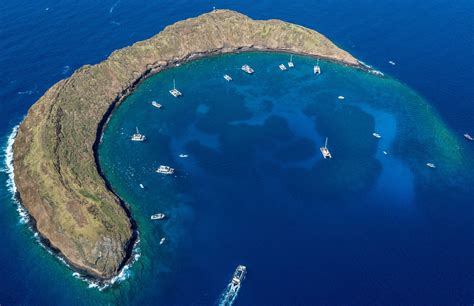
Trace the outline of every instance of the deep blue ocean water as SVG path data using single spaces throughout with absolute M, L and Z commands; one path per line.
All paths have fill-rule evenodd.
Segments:
M 0 203 L 0 245 L 0 304 L 201 304 L 215 304 L 238 263 L 246 264 L 250 271 L 235 304 L 327 304 L 346 305 L 395 304 L 466 305 L 474 301 L 474 248 L 472 168 L 473 146 L 462 138 L 464 132 L 474 133 L 474 37 L 474 4 L 470 1 L 425 1 L 417 4 L 410 1 L 317 1 L 257 1 L 225 2 L 149 1 L 38 1 L 7 1 L 0 2 L 0 136 L 3 149 L 13 128 L 46 89 L 84 64 L 98 63 L 114 50 L 151 36 L 172 22 L 208 11 L 214 6 L 236 9 L 255 18 L 279 18 L 316 29 L 356 56 L 398 80 L 382 79 L 324 62 L 321 80 L 311 78 L 311 59 L 298 58 L 296 69 L 281 73 L 274 64 L 288 60 L 286 56 L 257 54 L 208 59 L 162 73 L 150 79 L 116 111 L 101 145 L 101 163 L 115 190 L 129 202 L 140 229 L 139 257 L 122 281 L 102 291 L 72 276 L 72 272 L 38 244 L 33 232 L 21 221 L 8 187 L 6 171 L 1 172 Z M 317 148 L 327 135 L 336 159 L 323 164 Z M 126 140 L 136 125 L 150 138 L 143 146 L 134 146 Z M 177 178 L 163 178 L 152 172 L 162 162 L 177 167 Z M 173 216 L 164 224 L 148 222 L 149 214 L 161 209 Z M 167 92 L 174 77 L 186 96 L 178 103 Z M 258 70 L 250 79 L 235 69 L 245 60 Z M 436 160 L 439 168 L 433 173 L 420 162 L 428 158 Z M 150 99 L 163 100 L 164 111 L 150 109 Z M 236 80 L 227 85 L 221 75 L 226 68 Z M 449 154 L 448 143 L 460 148 L 461 155 Z M 375 129 L 384 136 L 378 142 L 370 135 Z M 163 235 L 169 239 L 162 247 L 157 243 Z M 182 151 L 191 155 L 188 159 L 176 158 Z M 340 94 L 347 96 L 343 103 L 335 98 Z M 148 188 L 140 192 L 139 181 Z

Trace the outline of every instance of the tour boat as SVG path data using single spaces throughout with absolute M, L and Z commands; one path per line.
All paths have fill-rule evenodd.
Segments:
M 381 138 L 381 135 L 375 132 L 372 134 L 375 138 Z
M 242 66 L 241 69 L 245 72 L 249 74 L 253 74 L 254 72 L 254 70 L 248 65 L 246 64 Z
M 178 90 L 176 88 L 175 81 L 173 78 L 173 89 L 172 89 L 169 91 L 171 95 L 172 95 L 177 98 L 177 97 L 182 96 L 182 93 Z
M 241 285 L 241 284 L 245 277 L 247 272 L 246 267 L 242 265 L 238 265 L 238 266 L 233 275 L 231 283 L 233 284 L 231 285 L 237 286 Z
M 140 134 L 138 130 L 138 128 L 136 128 L 136 133 L 132 135 L 131 140 L 133 141 L 142 142 L 146 139 L 145 135 Z
M 289 68 L 293 68 L 294 66 L 294 64 L 292 60 L 292 54 L 290 57 L 290 61 L 288 62 L 288 66 Z
M 320 150 L 324 158 L 324 159 L 331 158 L 332 158 L 332 156 L 330 152 L 327 147 L 328 138 L 326 136 L 326 139 L 324 147 L 320 147 Z
M 152 101 L 151 104 L 155 107 L 159 109 L 162 108 L 162 105 L 155 101 Z
M 319 59 L 318 57 L 317 63 L 313 68 L 313 70 L 314 74 L 318 75 L 321 74 L 321 69 L 319 65 Z
M 166 216 L 166 215 L 162 213 L 159 213 L 151 215 L 150 219 L 153 220 L 163 220 Z
M 426 163 L 426 167 L 427 166 L 431 168 L 436 168 L 435 164 L 433 163 Z
M 156 171 L 157 173 L 169 175 L 173 174 L 175 171 L 174 169 L 168 166 L 162 165 L 160 165 L 158 169 Z
M 232 81 L 232 77 L 226 74 L 224 75 L 224 79 L 228 81 Z
M 470 134 L 466 133 L 464 135 L 465 138 L 471 141 L 473 141 L 474 139 Z
M 284 64 L 280 64 L 279 66 L 280 70 L 284 71 L 287 70 L 286 66 Z

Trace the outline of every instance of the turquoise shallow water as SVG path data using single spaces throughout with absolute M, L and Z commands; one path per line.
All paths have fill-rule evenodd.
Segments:
M 145 81 L 114 113 L 105 132 L 99 152 L 101 167 L 117 193 L 128 202 L 140 230 L 139 259 L 131 268 L 129 278 L 123 282 L 131 286 L 126 297 L 136 302 L 146 302 L 156 298 L 166 304 L 211 304 L 216 302 L 237 264 L 247 264 L 249 273 L 237 300 L 241 303 L 288 304 L 322 301 L 363 303 L 367 299 L 385 301 L 422 300 L 424 296 L 443 295 L 441 289 L 468 295 L 470 256 L 462 251 L 469 247 L 470 236 L 459 235 L 458 230 L 465 229 L 469 221 L 466 216 L 456 215 L 458 222 L 454 227 L 445 227 L 445 216 L 432 208 L 450 204 L 446 211 L 468 211 L 473 175 L 465 172 L 472 161 L 426 102 L 409 88 L 391 78 L 381 78 L 362 71 L 322 61 L 323 74 L 317 77 L 311 74 L 315 59 L 294 56 L 295 68 L 285 71 L 278 70 L 278 64 L 287 62 L 290 56 L 283 54 L 250 53 L 215 57 L 193 62 L 161 73 Z M 161 163 L 178 169 L 171 178 L 153 172 Z M 334 158 L 324 161 L 318 149 L 329 136 L 329 146 Z M 128 139 L 137 126 L 147 137 L 146 143 L 133 143 Z M 149 215 L 163 211 L 171 217 L 165 222 L 150 222 Z M 183 95 L 179 100 L 168 94 L 174 78 Z M 246 62 L 256 70 L 255 75 L 247 75 L 238 69 Z M 434 161 L 439 167 L 434 170 L 424 166 L 427 161 Z M 162 110 L 150 106 L 153 99 L 164 105 Z M 235 78 L 231 83 L 222 79 L 225 72 Z M 443 194 L 446 189 L 457 189 L 459 194 Z M 371 135 L 375 131 L 382 135 L 380 141 Z M 162 236 L 168 238 L 164 245 L 158 244 Z M 179 158 L 180 153 L 188 154 L 189 158 Z M 142 288 L 137 296 L 135 287 Z

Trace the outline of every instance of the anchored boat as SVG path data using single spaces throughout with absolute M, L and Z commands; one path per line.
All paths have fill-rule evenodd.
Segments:
M 160 165 L 158 169 L 156 171 L 157 173 L 169 175 L 173 174 L 175 171 L 174 169 L 168 166 L 162 165 Z
M 154 214 L 149 218 L 152 220 L 162 220 L 167 217 L 166 216 L 166 215 L 162 213 L 156 213 L 158 214 Z
M 318 57 L 317 63 L 313 68 L 313 70 L 314 74 L 318 75 L 321 74 L 321 69 L 319 65 L 319 59 Z
M 279 66 L 280 70 L 284 71 L 287 70 L 286 66 L 284 64 L 280 64 Z
M 228 81 L 228 82 L 232 81 L 232 77 L 226 74 L 224 75 L 224 79 Z
M 332 156 L 330 152 L 327 147 L 328 138 L 326 136 L 326 139 L 324 147 L 320 147 L 320 150 L 324 158 L 325 159 L 330 158 L 331 160 Z
M 178 90 L 176 88 L 175 81 L 173 78 L 173 89 L 172 89 L 169 91 L 171 95 L 172 95 L 177 98 L 177 97 L 182 96 L 182 93 Z
M 146 138 L 145 135 L 140 134 L 137 127 L 136 128 L 136 133 L 132 135 L 131 140 L 134 141 L 141 142 L 145 141 Z
M 292 60 L 292 55 L 290 55 L 290 61 L 288 62 L 288 66 L 289 68 L 293 68 L 294 66 L 294 64 Z
M 466 133 L 464 135 L 465 138 L 471 141 L 473 141 L 474 139 L 470 134 Z
M 426 167 L 427 166 L 430 168 L 436 168 L 435 164 L 433 163 L 426 163 Z
M 245 72 L 249 74 L 253 74 L 254 72 L 254 70 L 248 65 L 246 64 L 242 66 L 241 69 Z
M 151 102 L 152 106 L 153 106 L 159 109 L 162 108 L 162 105 L 155 101 L 153 101 Z
M 381 137 L 381 135 L 375 132 L 372 134 L 375 138 L 376 138 L 380 139 Z

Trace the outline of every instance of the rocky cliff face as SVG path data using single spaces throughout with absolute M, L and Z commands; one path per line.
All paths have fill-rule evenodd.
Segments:
M 126 48 L 113 52 L 107 60 L 92 66 L 87 65 L 77 70 L 70 78 L 60 81 L 47 91 L 30 109 L 27 116 L 21 125 L 14 146 L 15 182 L 23 204 L 31 215 L 40 234 L 56 250 L 62 254 L 71 265 L 97 278 L 106 279 L 116 275 L 127 259 L 134 236 L 133 227 L 126 210 L 121 204 L 120 199 L 111 192 L 99 172 L 95 155 L 96 144 L 106 118 L 112 109 L 146 77 L 176 63 L 212 54 L 258 50 L 284 51 L 320 57 L 355 66 L 359 65 L 355 58 L 337 47 L 321 34 L 307 28 L 277 20 L 256 21 L 236 12 L 225 10 L 219 10 L 171 25 L 155 36 Z

